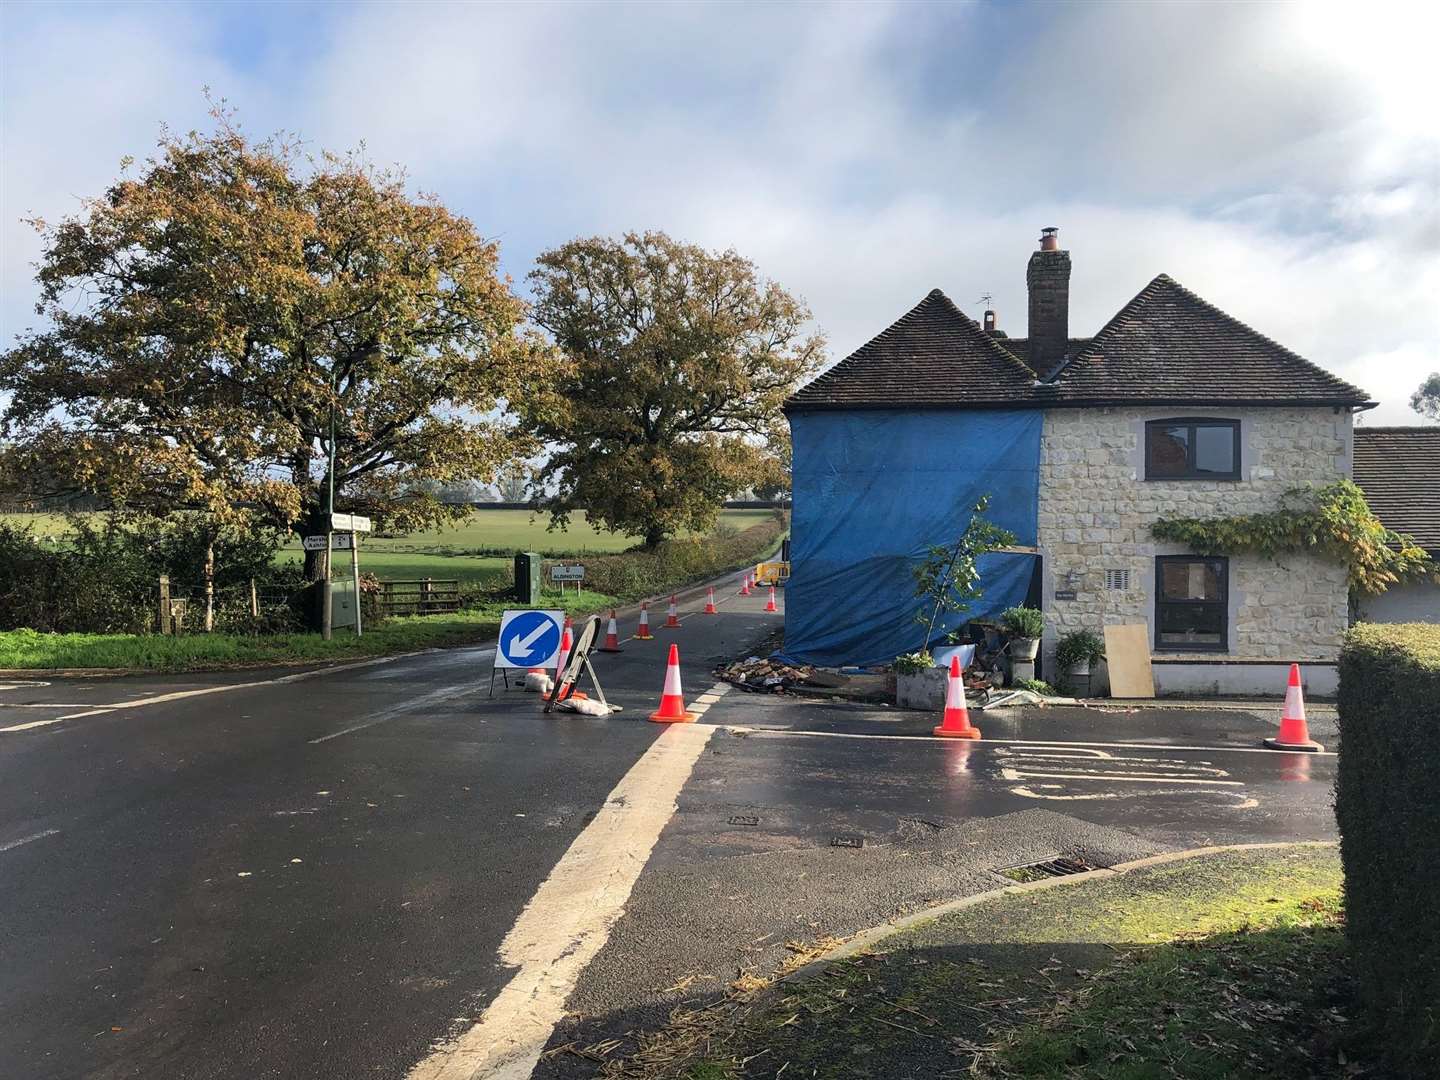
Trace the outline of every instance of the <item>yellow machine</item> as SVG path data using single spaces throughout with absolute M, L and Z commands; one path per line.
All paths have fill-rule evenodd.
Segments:
M 756 584 L 775 585 L 781 585 L 788 580 L 790 573 L 789 563 L 781 561 L 757 563 L 754 576 Z

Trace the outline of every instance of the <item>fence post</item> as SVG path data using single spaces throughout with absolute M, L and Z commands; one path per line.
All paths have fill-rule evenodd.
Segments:
M 159 632 L 163 635 L 169 635 L 172 631 L 170 612 L 170 580 L 168 575 L 162 574 L 158 578 L 159 592 Z
M 249 582 L 250 594 L 250 606 L 252 618 L 258 618 L 260 613 L 257 588 L 255 579 L 252 577 Z
M 431 595 L 432 591 L 431 579 L 428 577 L 423 580 L 421 603 L 420 608 L 421 614 L 428 614 L 430 610 Z

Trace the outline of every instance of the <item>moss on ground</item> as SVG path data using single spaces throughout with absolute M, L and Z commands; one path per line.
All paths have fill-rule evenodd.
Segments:
M 780 984 L 760 995 L 735 994 L 703 1014 L 678 1012 L 679 1026 L 643 1038 L 645 1053 L 603 1065 L 601 1076 L 717 1080 L 768 1077 L 1091 1077 L 1111 1079 L 1352 1076 L 1364 1042 L 1351 1031 L 1349 978 L 1343 941 L 1340 862 L 1334 848 L 1292 847 L 1207 856 L 1045 890 L 1007 894 L 892 935 L 870 953 L 830 964 L 814 977 Z

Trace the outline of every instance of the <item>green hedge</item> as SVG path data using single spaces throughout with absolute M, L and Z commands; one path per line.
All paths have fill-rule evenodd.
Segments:
M 718 534 L 710 537 L 665 540 L 652 551 L 637 549 L 614 555 L 583 557 L 586 588 L 630 600 L 653 596 L 758 560 L 775 551 L 785 533 L 786 525 L 783 513 L 777 511 L 774 518 L 731 535 Z M 543 569 L 547 583 L 551 563 L 548 559 Z M 553 560 L 557 562 L 573 562 L 578 560 Z
M 1421 624 L 1362 624 L 1351 630 L 1340 659 L 1339 714 L 1341 741 L 1336 788 L 1336 808 L 1346 883 L 1347 931 L 1362 994 L 1379 1029 L 1396 1076 L 1430 1075 L 1440 1054 L 1440 626 Z

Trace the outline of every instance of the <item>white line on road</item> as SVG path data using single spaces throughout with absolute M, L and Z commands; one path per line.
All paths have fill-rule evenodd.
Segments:
M 989 745 L 1052 747 L 1088 747 L 1150 750 L 1243 753 L 1282 756 L 1284 752 L 1266 748 L 1217 745 L 1183 745 L 1128 742 L 1076 742 L 1024 740 L 986 737 L 981 740 L 965 743 L 971 748 L 982 748 Z M 742 732 L 747 736 L 776 738 L 807 737 L 901 741 L 929 744 L 936 747 L 954 747 L 955 741 L 922 735 L 847 733 L 748 727 L 743 725 L 724 725 L 731 730 Z M 1335 752 L 1323 751 L 1306 753 L 1306 758 L 1326 758 L 1339 756 Z
M 351 733 L 369 728 L 410 713 L 419 711 L 438 704 L 448 699 L 476 691 L 476 685 L 472 683 L 464 683 L 447 686 L 367 716 L 363 721 L 340 730 L 309 740 L 309 744 L 314 745 Z
M 676 724 L 661 734 L 616 786 L 595 818 L 577 837 L 538 890 L 500 946 L 499 962 L 517 969 L 511 981 L 496 996 L 476 1024 L 449 1041 L 439 1045 L 407 1075 L 410 1080 L 524 1080 L 530 1076 L 583 969 L 605 944 L 662 830 L 675 811 L 678 796 L 715 729 L 711 726 Z
M 52 828 L 2 844 L 0 844 L 0 854 L 37 840 L 59 834 L 60 830 Z
M 271 679 L 259 680 L 178 691 L 115 703 L 90 707 L 81 712 L 0 728 L 0 733 L 19 732 L 72 720 L 196 697 L 245 689 L 296 682 L 324 675 L 335 674 L 392 662 L 432 650 L 422 650 L 417 652 L 377 658 L 290 674 Z M 482 660 L 493 650 L 483 650 L 478 658 Z

